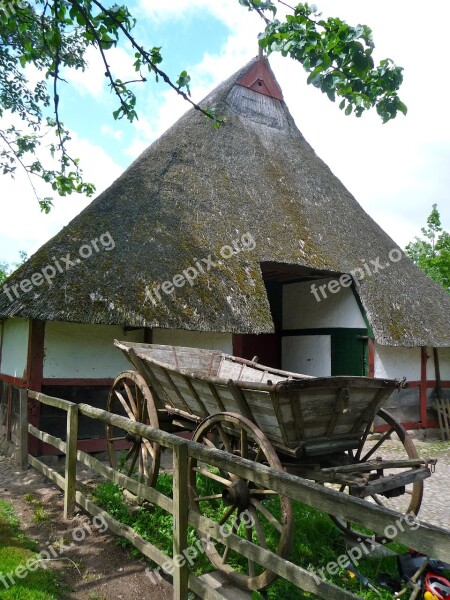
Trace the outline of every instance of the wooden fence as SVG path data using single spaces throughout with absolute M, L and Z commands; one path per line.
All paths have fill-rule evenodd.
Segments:
M 247 558 L 277 574 L 303 590 L 329 600 L 355 600 L 359 597 L 324 580 L 319 580 L 316 575 L 269 551 L 233 534 L 224 536 L 217 523 L 190 510 L 188 500 L 188 462 L 190 457 L 235 474 L 290 498 L 312 506 L 322 511 L 353 522 L 381 533 L 399 519 L 399 513 L 341 493 L 287 473 L 274 471 L 267 467 L 205 446 L 85 404 L 78 404 L 26 390 L 20 390 L 20 405 L 26 407 L 28 398 L 67 412 L 67 434 L 66 441 L 39 430 L 22 419 L 21 441 L 19 445 L 19 463 L 25 466 L 27 462 L 54 482 L 64 491 L 64 516 L 70 518 L 77 504 L 94 516 L 101 514 L 112 532 L 128 540 L 147 557 L 162 567 L 171 558 L 126 526 L 117 521 L 76 488 L 76 466 L 77 460 L 110 481 L 138 496 L 147 500 L 173 515 L 173 556 L 182 554 L 188 547 L 187 536 L 189 524 L 214 539 L 227 545 Z M 173 498 L 169 498 L 153 488 L 144 485 L 105 465 L 90 455 L 77 449 L 78 415 L 98 420 L 157 443 L 173 451 Z M 399 527 L 395 540 L 429 555 L 450 563 L 450 531 L 421 522 L 414 532 Z M 174 560 L 173 567 L 174 600 L 186 600 L 189 588 L 203 600 L 223 600 L 222 596 L 202 579 L 191 574 L 187 564 L 180 565 Z M 52 445 L 66 455 L 65 472 L 64 476 L 31 455 L 27 456 L 26 443 L 28 433 Z
M 15 455 L 17 467 L 26 468 L 27 462 L 27 435 L 22 435 L 22 431 L 27 427 L 28 411 L 28 403 L 26 390 L 21 390 L 0 380 L 0 453 L 8 456 Z M 22 448 L 19 447 L 23 444 Z

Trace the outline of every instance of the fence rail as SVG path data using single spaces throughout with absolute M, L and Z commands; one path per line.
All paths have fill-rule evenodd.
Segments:
M 287 560 L 232 533 L 225 536 L 217 523 L 188 509 L 188 462 L 192 458 L 235 474 L 280 494 L 309 505 L 337 517 L 351 521 L 382 534 L 385 530 L 399 519 L 399 513 L 325 487 L 315 483 L 281 471 L 275 471 L 263 465 L 197 443 L 85 404 L 76 404 L 36 392 L 21 390 L 21 403 L 29 398 L 67 412 L 67 442 L 40 430 L 21 419 L 20 464 L 28 463 L 55 482 L 64 492 L 64 516 L 70 518 L 77 503 L 93 516 L 101 514 L 112 531 L 128 540 L 146 556 L 163 568 L 171 558 L 131 529 L 117 521 L 76 488 L 76 461 L 82 463 L 106 479 L 157 505 L 174 516 L 173 543 L 174 556 L 180 555 L 188 548 L 187 535 L 188 525 L 193 526 L 199 531 L 222 543 L 258 564 L 274 572 L 303 590 L 329 600 L 357 600 L 358 596 L 324 580 Z M 171 450 L 174 458 L 173 499 L 105 465 L 95 458 L 77 448 L 79 415 L 98 420 L 145 438 Z M 414 532 L 397 529 L 396 541 L 450 563 L 450 531 L 420 521 Z M 175 560 L 173 566 L 174 599 L 186 600 L 189 588 L 203 599 L 218 600 L 223 598 L 201 579 L 190 574 L 187 563 L 179 565 Z M 54 446 L 66 455 L 65 473 L 64 477 L 36 458 L 26 454 L 26 441 L 28 433 Z

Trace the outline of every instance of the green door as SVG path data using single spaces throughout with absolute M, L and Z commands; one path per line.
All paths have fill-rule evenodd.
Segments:
M 331 335 L 331 376 L 343 375 L 368 376 L 368 333 L 366 329 L 334 329 Z

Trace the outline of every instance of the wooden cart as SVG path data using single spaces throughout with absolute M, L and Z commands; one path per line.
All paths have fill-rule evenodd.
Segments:
M 380 505 L 384 505 L 404 513 L 418 513 L 423 495 L 423 480 L 430 476 L 430 461 L 419 458 L 412 440 L 400 423 L 382 408 L 388 397 L 405 383 L 390 380 L 346 376 L 317 378 L 275 369 L 213 350 L 121 342 L 114 343 L 125 354 L 136 370 L 123 372 L 116 379 L 109 394 L 108 411 L 168 431 L 193 431 L 193 440 L 269 466 L 274 469 L 282 469 Z M 293 516 L 291 503 L 287 498 L 237 477 L 190 460 L 190 508 L 216 521 L 249 540 L 284 557 L 288 555 L 293 539 Z M 151 486 L 156 484 L 160 463 L 160 449 L 158 445 L 107 426 L 108 453 L 111 465 Z M 235 569 L 238 558 L 228 546 L 208 542 L 203 548 L 211 562 L 239 586 L 246 589 L 262 589 L 271 582 L 275 575 L 248 561 L 245 574 Z M 330 517 L 344 532 L 362 539 L 371 535 L 354 524 Z M 403 460 L 389 456 L 393 444 L 402 449 L 405 456 Z M 129 446 L 118 460 L 117 446 L 128 440 Z M 373 435 L 374 424 L 378 425 L 379 434 Z

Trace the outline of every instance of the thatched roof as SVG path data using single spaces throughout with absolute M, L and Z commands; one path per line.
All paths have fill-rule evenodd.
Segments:
M 274 330 L 261 269 L 263 263 L 284 263 L 305 272 L 313 268 L 326 273 L 346 273 L 379 257 L 384 265 L 391 250 L 398 247 L 366 213 L 324 163 L 319 159 L 296 127 L 266 61 L 263 65 L 254 60 L 218 87 L 202 102 L 227 118 L 226 124 L 217 131 L 209 121 L 192 109 L 155 142 L 117 180 L 66 227 L 29 259 L 8 281 L 10 287 L 71 252 L 71 261 L 77 256 L 80 246 L 108 231 L 116 244 L 114 250 L 97 252 L 63 273 L 58 273 L 52 285 L 43 284 L 11 301 L 0 293 L 0 318 L 18 316 L 52 320 L 198 330 L 260 333 Z M 377 340 L 383 344 L 409 346 L 450 346 L 450 296 L 404 257 L 361 283 L 358 292 Z M 256 249 L 242 252 L 197 278 L 193 286 L 187 285 L 153 303 L 145 290 L 171 279 L 210 254 L 218 256 L 220 248 L 248 232 L 256 239 Z M 264 66 L 266 82 L 260 94 L 248 78 Z

